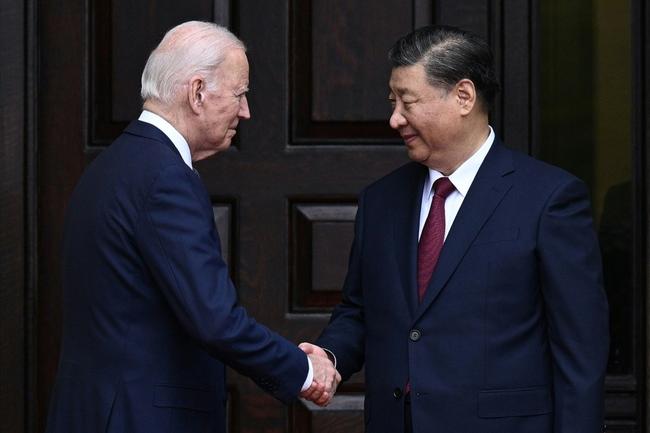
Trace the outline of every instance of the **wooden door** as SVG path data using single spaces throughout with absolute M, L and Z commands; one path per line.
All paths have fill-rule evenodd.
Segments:
M 232 149 L 196 165 L 210 193 L 227 260 L 242 302 L 253 316 L 297 343 L 314 339 L 326 323 L 331 309 L 338 301 L 346 268 L 358 192 L 366 185 L 407 161 L 401 142 L 387 124 L 389 114 L 387 50 L 396 39 L 416 27 L 434 22 L 461 26 L 485 36 L 494 47 L 504 91 L 491 122 L 510 145 L 528 150 L 534 136 L 531 106 L 531 42 L 529 2 L 507 1 L 358 0 L 216 1 L 201 0 L 132 2 L 124 0 L 42 2 L 39 6 L 40 56 L 38 130 L 40 143 L 39 174 L 39 299 L 37 368 L 39 431 L 43 430 L 48 401 L 57 364 L 61 326 L 59 256 L 64 209 L 75 183 L 86 165 L 140 112 L 139 79 L 146 57 L 168 28 L 191 18 L 227 24 L 246 43 L 251 67 L 250 104 L 253 119 L 242 123 Z M 229 426 L 231 432 L 306 432 L 315 431 L 348 432 L 363 431 L 363 375 L 357 375 L 340 387 L 340 392 L 327 411 L 301 401 L 288 409 L 259 390 L 250 380 L 231 372 L 229 378 Z

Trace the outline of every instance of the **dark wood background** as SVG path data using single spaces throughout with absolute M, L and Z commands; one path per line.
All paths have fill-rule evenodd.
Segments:
M 385 53 L 395 39 L 416 27 L 433 22 L 462 26 L 486 37 L 495 51 L 502 88 L 491 123 L 510 146 L 532 153 L 539 153 L 539 46 L 537 1 L 495 0 L 358 0 L 311 0 L 265 1 L 203 0 L 134 2 L 117 0 L 39 2 L 28 0 L 21 2 L 3 2 L 0 17 L 0 136 L 2 140 L 0 166 L 0 266 L 0 432 L 42 432 L 58 357 L 61 323 L 60 246 L 63 215 L 70 193 L 85 166 L 140 112 L 139 79 L 146 57 L 168 28 L 187 19 L 214 21 L 228 26 L 246 42 L 251 66 L 250 121 L 242 123 L 234 146 L 229 151 L 196 165 L 212 197 L 225 252 L 243 303 L 256 318 L 297 342 L 315 339 L 340 295 L 356 208 L 356 196 L 361 188 L 407 160 L 398 136 L 388 127 L 387 79 L 390 72 Z M 351 432 L 363 430 L 363 376 L 357 375 L 343 387 L 331 406 L 323 410 L 305 402 L 286 408 L 257 389 L 249 379 L 230 373 L 229 427 L 231 432 Z M 649 123 L 647 119 L 649 73 L 648 52 L 648 0 L 634 3 L 635 119 L 638 191 L 647 191 Z M 608 377 L 607 414 L 611 432 L 646 432 L 645 371 L 642 367 L 632 378 Z M 640 238 L 635 259 L 642 272 L 646 266 L 647 199 L 638 211 Z M 639 332 L 632 341 L 646 366 L 645 333 Z M 644 330 L 645 312 L 637 329 Z
M 27 244 L 26 227 L 28 222 L 26 216 L 26 176 L 24 163 L 26 159 L 25 104 L 26 43 L 23 23 L 25 15 L 23 9 L 14 5 L 5 8 L 4 3 L 0 11 L 0 54 L 3 60 L 0 64 L 0 344 L 0 421 L 1 431 L 25 431 L 27 393 L 24 384 L 27 365 L 25 340 L 27 335 L 25 315 L 27 262 L 26 250 Z

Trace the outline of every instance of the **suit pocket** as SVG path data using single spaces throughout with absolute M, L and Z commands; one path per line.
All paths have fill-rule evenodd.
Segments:
M 482 418 L 492 418 L 540 415 L 552 412 L 552 400 L 550 391 L 548 387 L 533 387 L 529 388 L 493 390 L 480 391 L 478 397 L 478 415 Z
M 154 390 L 154 398 L 153 405 L 157 407 L 166 408 L 186 409 L 203 412 L 211 412 L 215 410 L 217 406 L 217 399 L 214 391 L 210 391 L 176 386 L 164 385 L 157 385 Z
M 517 240 L 519 236 L 519 227 L 514 227 L 516 228 L 512 228 L 497 230 L 491 230 L 479 233 L 479 234 L 473 243 L 472 246 L 487 244 L 498 242 L 509 241 Z

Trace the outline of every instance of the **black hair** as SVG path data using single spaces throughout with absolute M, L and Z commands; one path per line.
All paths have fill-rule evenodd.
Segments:
M 426 72 L 429 83 L 433 86 L 441 86 L 448 90 L 462 79 L 468 79 L 473 82 L 477 92 L 479 101 L 485 110 L 489 111 L 499 90 L 499 84 L 494 71 L 493 56 L 489 45 L 480 37 L 470 32 L 455 27 L 439 25 L 433 25 L 417 29 L 399 39 L 389 51 L 388 56 L 393 67 L 409 66 L 417 64 L 422 64 Z

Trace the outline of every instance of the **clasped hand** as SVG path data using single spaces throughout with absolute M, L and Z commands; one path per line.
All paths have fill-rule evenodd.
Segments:
M 308 343 L 301 343 L 299 346 L 307 355 L 311 360 L 313 368 L 313 380 L 311 386 L 300 394 L 301 397 L 311 401 L 320 406 L 327 406 L 336 392 L 336 389 L 341 380 L 341 376 L 335 368 L 325 351 L 318 346 Z

